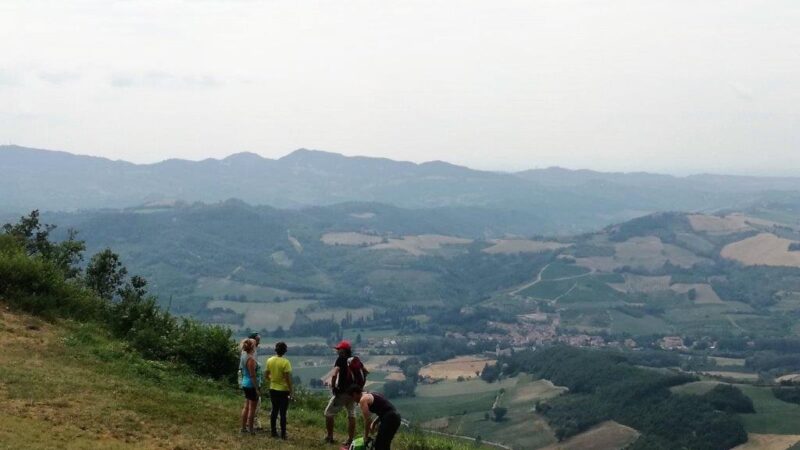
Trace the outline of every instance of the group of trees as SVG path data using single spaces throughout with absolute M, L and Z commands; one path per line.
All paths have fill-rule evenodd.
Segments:
M 234 379 L 237 371 L 238 352 L 229 330 L 220 327 L 204 325 L 192 320 L 176 317 L 158 307 L 156 298 L 148 293 L 146 280 L 139 276 L 131 276 L 113 251 L 106 249 L 94 255 L 83 270 L 79 264 L 83 259 L 84 243 L 76 239 L 77 233 L 70 231 L 66 240 L 55 242 L 49 237 L 55 226 L 40 223 L 38 211 L 34 211 L 15 224 L 4 224 L 0 238 L 0 299 L 17 308 L 49 318 L 65 317 L 97 322 L 106 328 L 111 334 L 128 342 L 146 358 L 169 361 L 186 366 L 199 374 L 220 379 Z

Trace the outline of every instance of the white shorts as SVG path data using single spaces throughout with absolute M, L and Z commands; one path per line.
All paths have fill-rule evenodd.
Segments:
M 343 409 L 347 410 L 348 417 L 356 418 L 356 412 L 355 403 L 350 396 L 345 393 L 342 393 L 331 396 L 323 414 L 327 417 L 333 417 Z

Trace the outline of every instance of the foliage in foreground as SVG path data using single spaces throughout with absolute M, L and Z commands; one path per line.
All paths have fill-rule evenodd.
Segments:
M 155 297 L 147 294 L 147 281 L 137 275 L 127 279 L 127 270 L 112 251 L 107 249 L 94 256 L 83 274 L 78 264 L 82 259 L 83 243 L 75 239 L 76 234 L 71 232 L 68 239 L 60 243 L 51 242 L 49 235 L 55 226 L 41 224 L 38 219 L 38 211 L 34 211 L 18 223 L 4 225 L 0 237 L 0 299 L 21 310 L 51 319 L 61 317 L 101 323 L 116 337 L 123 339 L 148 359 L 168 361 L 187 366 L 197 374 L 214 378 L 233 380 L 237 372 L 238 353 L 231 337 L 231 331 L 217 326 L 208 326 L 189 319 L 180 319 L 163 310 L 157 305 Z

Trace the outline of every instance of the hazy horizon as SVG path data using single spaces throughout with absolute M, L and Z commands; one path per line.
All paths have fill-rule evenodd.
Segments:
M 417 162 L 440 160 L 481 170 L 514 171 L 555 166 L 611 172 L 641 171 L 679 175 L 706 173 L 749 175 L 800 176 L 800 10 L 800 4 L 786 0 L 732 2 L 548 0 L 503 2 L 453 1 L 387 3 L 306 1 L 286 3 L 252 0 L 76 1 L 10 0 L 0 5 L 0 103 L 0 142 L 145 163 L 174 158 L 199 160 L 248 151 L 273 159 L 300 148 Z

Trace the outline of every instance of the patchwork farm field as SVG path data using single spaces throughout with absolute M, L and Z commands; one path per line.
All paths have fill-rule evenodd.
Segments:
M 753 400 L 756 414 L 743 414 L 741 417 L 748 432 L 766 434 L 800 435 L 800 405 L 785 402 L 775 398 L 770 388 L 747 385 L 737 385 L 743 393 Z
M 486 365 L 495 365 L 495 360 L 483 357 L 463 356 L 448 360 L 434 363 L 422 367 L 419 373 L 421 377 L 429 377 L 433 379 L 455 380 L 460 377 L 467 378 L 467 379 L 477 377 Z
M 395 402 L 406 414 L 425 428 L 456 435 L 468 436 L 474 438 L 478 437 L 487 442 L 497 442 L 517 448 L 538 448 L 556 443 L 555 436 L 545 421 L 532 410 L 537 401 L 552 398 L 564 392 L 565 388 L 555 386 L 547 380 L 534 379 L 526 374 L 489 384 L 481 380 L 473 380 L 461 382 L 447 381 L 429 385 L 420 385 L 417 390 L 417 397 L 413 399 L 399 399 Z M 495 406 L 506 408 L 507 412 L 502 421 L 495 421 L 490 416 L 491 408 Z
M 545 450 L 598 450 L 623 449 L 636 441 L 640 435 L 635 429 L 625 426 L 613 421 L 609 421 L 598 425 L 582 433 L 572 437 L 562 442 L 545 447 Z

